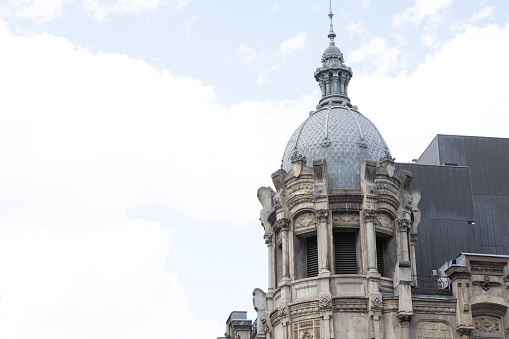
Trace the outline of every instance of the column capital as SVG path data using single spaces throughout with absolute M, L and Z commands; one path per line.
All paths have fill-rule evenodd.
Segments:
M 321 221 L 319 222 L 327 222 L 329 215 L 329 211 L 326 209 L 319 209 L 321 210 L 316 210 L 315 213 L 316 217 Z
M 374 209 L 364 209 L 363 212 L 364 218 L 365 220 L 369 220 L 371 221 L 375 219 L 377 215 L 377 211 Z
M 457 331 L 461 339 L 469 339 L 470 337 L 470 335 L 474 328 L 470 326 L 459 325 L 457 329 Z
M 276 220 L 275 227 L 275 231 L 279 231 L 279 230 L 283 231 L 287 231 L 289 230 L 289 226 L 290 224 L 289 219 L 285 218 L 281 218 L 281 219 Z
M 404 218 L 402 219 L 398 219 L 398 224 L 400 231 L 408 232 L 410 229 L 410 221 L 408 219 L 404 219 Z
M 269 247 L 273 246 L 273 241 L 272 243 L 273 235 L 271 234 L 265 234 L 264 236 L 265 244 Z
M 400 321 L 401 327 L 406 327 L 407 329 L 410 325 L 410 322 L 413 316 L 413 314 L 409 313 L 404 313 L 402 312 L 398 314 L 398 320 Z
M 411 233 L 410 235 L 410 239 L 412 244 L 416 244 L 414 243 L 417 242 L 418 238 L 418 234 Z

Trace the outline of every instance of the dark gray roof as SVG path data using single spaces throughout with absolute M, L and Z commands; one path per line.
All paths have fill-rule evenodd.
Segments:
M 301 154 L 307 158 L 307 165 L 312 166 L 313 159 L 325 158 L 328 166 L 330 188 L 355 188 L 360 187 L 360 166 L 363 159 L 378 161 L 389 150 L 381 134 L 372 122 L 356 110 L 346 106 L 339 105 L 335 106 L 322 108 L 310 115 L 308 119 L 303 122 L 292 135 L 287 145 L 283 158 L 282 165 L 284 169 L 288 171 L 292 168 L 290 158 L 293 154 Z

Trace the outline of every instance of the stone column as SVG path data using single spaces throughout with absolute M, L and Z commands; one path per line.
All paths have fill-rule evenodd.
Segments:
M 331 93 L 331 83 L 330 79 L 328 79 L 325 81 L 326 87 L 326 95 L 330 95 Z
M 268 254 L 268 292 L 271 293 L 274 291 L 275 285 L 275 275 L 274 273 L 275 269 L 275 265 L 273 239 L 274 238 L 272 234 L 266 234 L 264 236 L 266 246 L 267 244 Z
M 410 236 L 410 249 L 412 272 L 412 280 L 415 284 L 417 277 L 416 264 L 415 245 L 416 242 L 418 238 L 418 234 L 415 234 L 411 233 Z
M 316 215 L 318 219 L 319 223 L 318 228 L 318 258 L 320 270 L 319 274 L 320 273 L 330 273 L 330 264 L 329 260 L 330 256 L 329 249 L 329 241 L 328 223 L 329 211 L 324 209 L 316 210 Z
M 366 209 L 362 212 L 364 212 L 364 220 L 366 227 L 367 254 L 368 260 L 368 272 L 375 273 L 377 272 L 376 265 L 376 237 L 374 224 L 374 220 L 376 216 L 376 211 L 372 209 Z
M 345 82 L 346 78 L 343 76 L 341 76 L 340 79 L 340 95 L 344 95 L 345 93 Z
M 410 329 L 411 315 L 403 314 L 398 314 L 398 318 L 400 322 L 401 330 L 401 339 L 411 339 L 410 334 Z
M 322 97 L 326 96 L 326 86 L 324 81 L 322 79 L 319 83 L 320 89 L 321 89 Z
M 410 267 L 409 247 L 408 240 L 408 234 L 410 227 L 410 221 L 407 219 L 398 219 L 399 230 L 400 238 L 400 267 Z
M 289 280 L 290 276 L 289 263 L 289 224 L 289 220 L 285 218 L 277 220 L 277 222 L 282 234 L 282 251 L 283 273 L 283 280 Z

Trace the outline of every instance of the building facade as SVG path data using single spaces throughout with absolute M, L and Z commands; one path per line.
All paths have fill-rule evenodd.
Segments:
M 486 247 L 475 221 L 480 220 L 483 210 L 480 206 L 489 198 L 476 197 L 477 188 L 473 184 L 470 162 L 457 160 L 452 166 L 440 150 L 440 139 L 425 152 L 417 164 L 396 164 L 380 132 L 349 100 L 348 85 L 353 75 L 351 68 L 345 65 L 342 52 L 335 46 L 331 12 L 329 36 L 330 42 L 314 75 L 323 95 L 316 108 L 291 136 L 284 153 L 282 166 L 272 174 L 272 187 L 260 187 L 257 196 L 262 206 L 260 215 L 267 247 L 268 290 L 254 289 L 253 304 L 258 318 L 252 324 L 242 312 L 232 312 L 227 322 L 226 337 L 230 339 L 321 339 L 500 338 L 509 338 L 509 321 L 507 309 L 509 305 L 509 257 L 505 251 L 508 237 L 500 232 L 501 255 L 488 255 L 492 248 Z M 504 229 L 507 218 L 496 227 Z M 487 220 L 482 229 L 492 227 Z

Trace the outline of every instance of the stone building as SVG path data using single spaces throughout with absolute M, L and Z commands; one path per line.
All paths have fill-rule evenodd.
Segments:
M 502 236 L 501 255 L 489 255 L 489 247 L 481 251 L 475 221 L 482 213 L 474 209 L 474 199 L 464 198 L 456 215 L 452 206 L 449 210 L 455 217 L 449 220 L 454 232 L 469 232 L 478 238 L 465 237 L 451 246 L 455 254 L 438 263 L 429 259 L 438 250 L 417 248 L 421 219 L 426 226 L 424 234 L 430 239 L 435 228 L 441 238 L 448 239 L 447 226 L 435 226 L 432 221 L 441 216 L 437 209 L 428 208 L 444 193 L 434 190 L 424 205 L 427 214 L 421 213 L 421 194 L 428 194 L 426 185 L 416 186 L 411 169 L 424 174 L 423 166 L 439 167 L 448 175 L 458 175 L 456 190 L 448 190 L 461 197 L 472 193 L 461 189 L 468 186 L 466 165 L 433 163 L 441 155 L 433 153 L 434 146 L 424 154 L 419 164 L 396 164 L 380 132 L 349 100 L 348 86 L 353 74 L 351 68 L 345 65 L 342 52 L 335 46 L 331 12 L 329 36 L 330 42 L 314 75 L 323 95 L 315 109 L 291 136 L 285 151 L 281 168 L 271 174 L 274 188 L 262 187 L 257 192 L 262 208 L 260 214 L 268 256 L 268 290 L 254 289 L 253 301 L 258 320 L 251 324 L 244 312 L 232 312 L 227 322 L 226 338 L 235 339 L 264 338 L 268 339 L 463 338 L 509 338 L 509 285 L 508 256 L 502 251 L 509 246 Z M 427 258 L 426 265 L 418 267 L 418 262 Z M 441 246 L 449 246 L 446 239 Z

